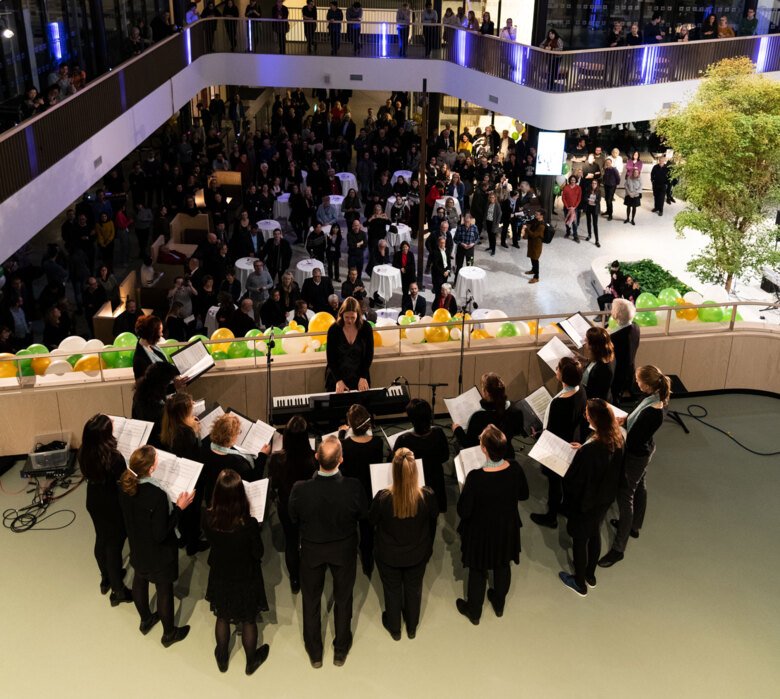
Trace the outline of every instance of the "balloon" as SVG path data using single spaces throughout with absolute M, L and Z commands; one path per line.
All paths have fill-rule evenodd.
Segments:
M 309 332 L 322 332 L 327 331 L 330 326 L 335 322 L 335 318 L 330 313 L 324 312 L 318 312 L 313 316 L 309 322 L 308 327 Z
M 216 361 L 223 361 L 228 359 L 228 357 L 227 353 L 223 351 L 217 350 L 212 353 L 212 358 Z
M 45 375 L 63 375 L 71 372 L 74 370 L 66 360 L 59 359 L 51 362 L 45 371 Z
M 159 347 L 164 354 L 170 359 L 173 353 L 180 349 L 174 345 L 178 344 L 177 340 L 169 339 L 163 342 Z
M 635 318 L 635 322 L 640 326 L 645 327 L 657 326 L 658 324 L 657 314 L 652 311 L 645 311 L 636 314 Z
M 531 320 L 527 322 L 527 323 L 529 330 L 529 334 L 534 337 L 537 333 L 538 329 L 538 325 L 537 321 L 533 320 Z
M 570 167 L 569 163 L 564 163 L 562 167 L 562 172 L 564 175 L 570 172 Z
M 103 349 L 105 345 L 101 340 L 97 339 L 92 339 L 87 341 L 85 345 L 80 350 L 82 354 L 92 351 Z
M 82 351 L 87 342 L 84 339 L 78 336 L 68 336 L 60 342 L 58 348 L 72 354 L 76 354 Z
M 135 347 L 137 343 L 137 337 L 133 333 L 129 332 L 124 332 L 119 335 L 115 338 L 113 343 L 115 347 Z
M 451 314 L 446 308 L 440 308 L 433 312 L 433 322 L 448 322 L 451 318 Z
M 555 197 L 557 197 L 561 195 L 562 191 L 560 185 L 556 184 L 553 188 L 553 193 Z
M 229 359 L 245 358 L 250 354 L 249 343 L 245 342 L 234 342 L 230 344 L 227 354 Z
M 261 340 L 258 340 L 248 344 L 250 344 L 250 347 L 254 345 L 254 356 L 266 356 L 267 350 L 267 346 L 265 342 Z
M 234 338 L 233 332 L 228 328 L 219 328 L 213 332 L 211 336 L 211 340 L 225 340 Z M 227 355 L 230 345 L 228 342 L 211 345 L 210 347 L 212 354 L 219 352 L 223 353 Z
M 541 328 L 540 334 L 546 335 L 559 334 L 560 330 L 556 323 L 551 323 Z
M 17 374 L 17 368 L 16 366 L 17 362 L 5 361 L 0 361 L 0 378 L 14 378 Z M 8 353 L 0 353 L 0 360 L 7 359 L 12 359 L 15 355 Z
M 694 291 L 690 291 L 682 296 L 685 302 L 691 305 L 700 305 L 704 300 L 703 296 L 699 293 Z
M 85 371 L 98 371 L 100 368 L 100 360 L 98 355 L 87 355 L 81 357 L 75 364 L 73 368 L 76 372 Z
M 425 329 L 425 338 L 428 343 L 446 342 L 449 338 L 449 330 L 445 327 L 433 327 Z
M 406 338 L 407 339 L 414 344 L 422 343 L 425 338 L 425 330 L 421 327 L 417 326 L 422 324 L 419 322 L 412 325 L 407 325 L 405 330 Z
M 610 330 L 615 330 L 618 328 L 618 324 L 616 320 L 614 318 L 610 317 L 607 324 L 607 328 Z
M 100 355 L 106 368 L 116 368 L 119 357 L 119 352 L 105 352 Z M 108 345 L 103 349 L 113 349 L 113 345 Z
M 701 322 L 721 322 L 723 319 L 723 312 L 722 308 L 715 306 L 714 302 L 709 300 L 704 302 L 705 307 L 698 309 L 698 317 Z
M 512 131 L 511 138 L 512 140 L 516 141 L 520 138 L 520 134 L 516 131 L 514 131 L 513 133 Z
M 188 341 L 188 343 L 192 343 L 197 341 L 208 342 L 209 338 L 203 335 L 193 335 Z
M 399 318 L 399 324 L 402 326 L 407 326 L 412 324 L 416 321 L 415 320 L 414 316 L 404 315 Z
M 256 337 L 262 335 L 262 331 L 257 328 L 252 329 L 246 333 L 245 337 Z
M 487 333 L 487 331 L 483 329 L 477 329 L 471 332 L 471 339 L 475 340 L 490 339 L 491 335 Z
M 117 352 L 118 358 L 116 362 L 116 368 L 128 368 L 132 367 L 133 361 L 134 352 Z
M 38 376 L 42 376 L 47 373 L 48 368 L 51 364 L 51 359 L 48 357 L 35 357 L 30 364 L 32 365 L 32 369 Z M 65 363 L 69 366 L 71 365 L 66 362 Z M 64 361 L 63 359 L 58 361 Z
M 657 298 L 661 305 L 666 306 L 674 306 L 676 303 L 678 298 L 682 298 L 676 289 L 672 288 L 666 288 L 659 293 Z
M 450 331 L 450 339 L 456 341 L 460 341 L 462 336 L 462 332 L 460 327 L 453 327 Z
M 502 322 L 494 322 L 492 323 L 484 323 L 483 328 L 489 337 L 495 336 L 502 324 Z M 507 317 L 506 313 L 500 310 L 489 310 L 486 315 L 485 318 L 489 320 L 499 320 L 504 319 Z
M 303 353 L 308 343 L 308 339 L 306 337 L 302 337 L 303 333 L 299 330 L 293 329 L 288 329 L 281 340 L 281 342 L 277 342 L 272 353 L 275 353 L 276 349 L 281 345 L 284 353 L 294 355 Z
M 500 327 L 496 334 L 496 337 L 514 337 L 518 334 L 516 326 L 510 322 L 504 322 Z
M 557 175 L 555 179 L 556 184 L 560 187 L 563 187 L 566 183 L 567 179 L 565 175 Z
M 49 350 L 44 345 L 40 344 L 31 344 L 27 349 L 33 354 L 49 354 Z
M 646 308 L 655 308 L 659 306 L 659 300 L 652 294 L 648 292 L 642 292 L 636 300 L 635 305 L 637 309 Z
M 83 355 L 81 354 L 74 354 L 76 355 L 71 355 L 67 357 L 67 361 L 71 364 L 71 366 L 75 367 L 76 363 L 81 359 Z
M 18 362 L 22 376 L 30 376 L 35 374 L 34 370 L 32 366 L 32 359 L 26 359 Z M 16 357 L 34 357 L 33 353 L 27 349 L 23 349 L 16 352 Z M 45 366 L 41 373 L 42 374 L 45 370 Z M 12 375 L 16 374 L 15 369 Z M 47 362 L 46 366 L 48 366 Z
M 277 341 L 274 347 L 271 351 L 272 356 L 282 355 L 286 354 L 281 341 Z
M 528 323 L 521 321 L 515 322 L 516 336 L 526 336 L 530 335 L 530 328 Z
M 373 334 L 374 346 L 375 348 L 382 347 L 383 345 L 382 335 L 374 329 Z

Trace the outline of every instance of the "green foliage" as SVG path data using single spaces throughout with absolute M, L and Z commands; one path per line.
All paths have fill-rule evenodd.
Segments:
M 725 283 L 729 289 L 735 276 L 755 276 L 764 265 L 778 263 L 780 256 L 773 249 L 774 241 L 767 218 L 769 210 L 780 201 L 780 84 L 756 73 L 753 63 L 747 58 L 726 59 L 710 66 L 695 97 L 687 106 L 658 120 L 657 132 L 675 153 L 674 176 L 679 178 L 678 194 L 689 206 L 675 217 L 675 228 L 681 236 L 687 227 L 700 231 L 710 238 L 709 246 L 688 262 L 688 269 L 705 282 Z
M 638 281 L 643 292 L 648 292 L 657 296 L 662 290 L 671 287 L 676 289 L 683 295 L 692 289 L 666 270 L 650 259 L 644 259 L 633 262 L 620 262 L 621 271 Z

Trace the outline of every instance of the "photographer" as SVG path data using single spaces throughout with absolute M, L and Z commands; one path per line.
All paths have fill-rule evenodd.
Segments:
M 193 314 L 193 306 L 192 297 L 197 295 L 197 291 L 193 286 L 189 275 L 175 277 L 174 285 L 168 293 L 168 298 L 171 304 L 178 302 L 182 304 L 181 316 L 185 319 Z

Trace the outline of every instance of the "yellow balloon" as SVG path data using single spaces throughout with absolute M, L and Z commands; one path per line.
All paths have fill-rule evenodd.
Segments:
M 382 335 L 374 329 L 373 334 L 374 346 L 375 348 L 380 347 L 384 346 L 383 345 Z
M 292 329 L 298 328 L 298 324 L 297 321 L 293 320 L 289 322 L 288 327 Z
M 220 340 L 233 339 L 235 334 L 228 328 L 217 328 L 211 336 L 210 340 Z M 223 352 L 227 353 L 230 347 L 230 343 L 222 343 L 224 344 L 209 345 L 208 349 L 212 354 L 216 352 Z
M 405 315 L 409 317 L 413 317 L 414 316 L 414 312 L 410 309 L 406 311 Z
M 434 322 L 447 322 L 451 320 L 451 314 L 447 309 L 443 308 L 439 308 L 434 312 L 432 317 Z
M 2 361 L 4 362 L 0 362 L 0 378 L 12 378 L 17 376 L 17 372 L 16 363 L 14 362 Z M 0 359 L 10 359 L 15 358 L 15 355 L 8 353 L 0 353 Z
M 449 329 L 445 327 L 434 327 L 425 329 L 425 338 L 427 342 L 431 343 L 448 341 L 449 337 Z M 443 310 L 449 314 L 445 309 L 438 309 Z
M 31 366 L 33 370 L 36 375 L 44 375 L 47 369 L 51 363 L 51 359 L 48 357 L 36 357 L 31 360 Z
M 100 368 L 100 359 L 98 355 L 86 355 L 79 359 L 74 366 L 74 371 L 78 372 L 81 371 L 98 371 Z
M 537 327 L 538 323 L 534 320 L 529 320 L 531 321 L 527 321 L 527 323 L 529 330 L 529 335 L 533 336 L 535 335 L 537 331 Z
M 477 329 L 471 332 L 471 339 L 477 340 L 486 339 L 490 339 L 491 336 L 488 334 L 486 330 L 482 329 Z
M 325 332 L 335 321 L 334 317 L 329 313 L 325 312 L 317 312 L 308 323 L 308 332 Z

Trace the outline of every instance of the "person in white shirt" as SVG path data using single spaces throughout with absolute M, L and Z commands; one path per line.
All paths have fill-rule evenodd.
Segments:
M 511 41 L 516 41 L 517 33 L 517 28 L 513 24 L 512 18 L 507 18 L 505 26 L 501 30 L 499 36 L 500 39 Z
M 612 167 L 613 167 L 622 175 L 624 165 L 624 161 L 622 157 L 618 148 L 613 148 L 611 152 Z

